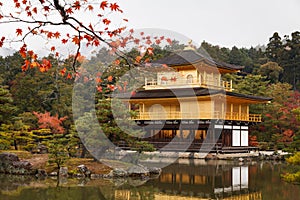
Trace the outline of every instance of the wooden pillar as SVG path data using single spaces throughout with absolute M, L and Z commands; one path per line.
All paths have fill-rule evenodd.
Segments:
M 221 118 L 224 119 L 225 119 L 226 115 L 225 106 L 224 101 L 221 105 Z
M 233 104 L 231 102 L 230 107 L 231 105 L 230 114 L 231 117 L 230 117 L 232 121 L 233 115 Z
M 249 105 L 246 105 L 246 110 L 247 116 L 247 120 L 249 120 L 249 113 L 250 115 L 249 110 Z
M 202 75 L 203 74 L 199 73 L 199 82 L 201 86 L 203 81 L 202 79 Z
M 239 119 L 242 120 L 241 117 L 242 119 L 242 114 L 241 109 L 242 105 L 240 103 L 239 106 Z

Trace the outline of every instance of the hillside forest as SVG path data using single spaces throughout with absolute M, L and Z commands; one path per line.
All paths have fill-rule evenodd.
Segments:
M 47 148 L 49 152 L 59 152 L 72 157 L 84 157 L 89 156 L 76 131 L 72 113 L 72 98 L 73 86 L 76 75 L 69 70 L 74 60 L 70 57 L 59 60 L 53 55 L 49 54 L 46 59 L 51 61 L 51 69 L 41 73 L 37 67 L 25 71 L 21 68 L 25 59 L 17 52 L 12 55 L 0 58 L 0 150 L 26 150 L 34 153 L 41 151 L 42 147 Z M 222 47 L 203 41 L 199 50 L 204 49 L 215 60 L 245 67 L 238 74 L 228 74 L 222 78 L 226 79 L 232 79 L 234 92 L 252 95 L 269 97 L 273 98 L 272 103 L 252 106 L 250 112 L 263 114 L 263 122 L 251 127 L 250 144 L 263 149 L 269 149 L 295 151 L 299 151 L 300 145 L 300 32 L 296 31 L 290 35 L 282 36 L 275 32 L 270 38 L 266 46 L 243 48 L 234 47 L 230 48 Z M 124 140 L 132 148 L 140 151 L 153 150 L 152 146 L 142 141 L 136 140 L 125 133 L 118 127 L 110 108 L 110 101 L 106 98 L 116 87 L 112 88 L 121 76 L 128 70 L 128 66 L 123 58 L 116 64 L 111 56 L 108 49 L 102 48 L 90 58 L 78 58 L 77 68 L 82 63 L 89 67 L 108 65 L 107 70 L 101 73 L 101 79 L 97 83 L 95 102 L 98 120 L 102 125 L 102 129 L 112 142 L 117 143 Z M 161 46 L 153 44 L 153 60 L 164 57 L 171 52 L 175 52 L 183 49 L 186 45 L 174 40 L 167 45 Z M 86 114 L 76 121 L 76 126 L 87 131 L 93 129 L 85 124 L 91 117 L 87 111 Z M 131 49 L 126 55 L 139 55 L 137 49 Z M 84 110 L 88 108 L 77 108 Z

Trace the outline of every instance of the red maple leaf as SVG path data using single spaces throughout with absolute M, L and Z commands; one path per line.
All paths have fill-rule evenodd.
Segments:
M 66 39 L 62 39 L 62 43 L 65 44 L 69 41 Z
M 77 45 L 79 45 L 80 41 L 80 38 L 78 36 L 74 36 L 72 39 L 72 43 L 73 42 Z
M 104 9 L 108 7 L 107 2 L 108 1 L 102 1 L 100 5 L 100 8 L 104 10 Z
M 67 10 L 66 8 L 66 13 L 69 14 L 73 14 L 73 12 L 72 8 L 68 8 Z
M 67 79 L 72 79 L 72 75 L 69 73 L 68 72 Z
M 47 12 L 49 12 L 50 8 L 49 6 L 44 6 L 44 8 L 43 9 Z
M 23 34 L 22 33 L 22 29 L 18 28 L 19 29 L 16 29 L 17 36 L 21 35 L 20 36 Z
M 22 58 L 26 58 L 27 54 L 26 53 L 27 49 L 25 48 L 27 47 L 25 43 L 20 49 L 19 52 L 22 57 Z
M 93 45 L 96 46 L 96 47 L 100 45 L 100 41 L 98 39 L 94 39 L 93 41 Z
M 60 33 L 59 32 L 55 32 L 57 33 L 54 33 L 54 36 L 57 40 L 60 36 Z
M 33 57 L 34 53 L 32 50 L 30 50 L 27 52 L 30 57 Z
M 53 36 L 53 33 L 52 32 L 48 32 L 47 35 L 47 36 L 50 40 Z
M 30 61 L 29 60 L 25 60 L 25 62 L 23 66 L 21 67 L 22 71 L 26 71 L 29 67 L 30 65 Z
M 37 7 L 35 7 L 31 10 L 36 14 L 37 14 Z
M 90 23 L 88 27 L 93 31 L 94 30 L 92 24 Z
M 154 49 L 151 47 L 150 46 L 147 50 L 148 53 L 151 57 L 154 53 L 153 52 Z
M 4 43 L 5 37 L 3 36 L 0 41 L 0 47 L 2 47 Z
M 114 11 L 120 11 L 119 7 L 120 6 L 115 3 L 111 3 L 110 6 L 111 10 Z
M 81 6 L 79 1 L 76 1 L 73 6 L 74 8 L 75 6 L 75 10 L 80 10 Z
M 170 44 L 168 45 L 172 45 L 172 40 L 169 38 L 166 39 L 166 41 Z
M 102 92 L 102 87 L 100 86 L 98 86 L 96 87 L 98 92 Z
M 103 18 L 103 23 L 106 25 L 108 25 L 112 22 L 106 18 L 104 20 Z
M 61 70 L 60 73 L 63 77 L 64 76 L 66 72 L 66 68 L 65 68 Z
M 112 82 L 113 78 L 111 75 L 106 79 L 110 82 Z
M 92 11 L 94 8 L 92 5 L 88 5 L 87 9 L 88 7 L 88 10 Z
M 103 80 L 99 77 L 98 77 L 95 79 L 96 83 L 101 83 L 102 81 Z

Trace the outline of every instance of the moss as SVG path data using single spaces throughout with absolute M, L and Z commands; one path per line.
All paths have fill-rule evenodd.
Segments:
M 300 184 L 300 152 L 296 152 L 293 156 L 288 157 L 286 160 L 289 164 L 288 168 L 289 172 L 286 173 L 281 175 L 282 179 L 288 182 Z
M 27 151 L 17 150 L 0 150 L 0 153 L 5 152 L 13 153 L 17 155 L 20 159 L 30 159 L 34 157 L 34 155 Z
M 300 184 L 300 171 L 299 171 L 295 173 L 287 173 L 280 176 L 284 179 L 282 180 L 284 180 L 288 182 L 295 183 L 296 183 Z

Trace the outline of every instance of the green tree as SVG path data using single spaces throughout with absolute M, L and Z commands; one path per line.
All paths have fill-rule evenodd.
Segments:
M 287 36 L 286 36 L 283 50 L 283 54 L 281 59 L 279 63 L 284 69 L 283 80 L 291 84 L 292 85 L 294 90 L 299 89 L 300 71 L 299 62 L 300 64 L 300 32 L 296 31 L 291 34 L 291 39 Z
M 133 120 L 129 119 L 136 114 L 133 112 L 129 112 L 125 106 L 120 100 L 116 99 L 112 100 L 108 99 L 100 99 L 96 106 L 98 119 L 100 123 L 102 129 L 110 141 L 117 145 L 122 141 L 126 143 L 129 147 L 136 150 L 140 152 L 143 151 L 150 151 L 154 150 L 152 145 L 151 145 L 146 142 L 141 141 L 141 139 L 146 133 L 139 128 L 138 128 Z M 118 112 L 113 112 L 111 105 L 113 102 L 114 106 L 113 109 Z
M 283 49 L 283 46 L 281 38 L 278 33 L 279 32 L 275 32 L 271 38 L 269 39 L 269 43 L 267 45 L 266 51 L 265 53 L 266 55 L 270 60 L 271 61 L 275 62 L 280 63 Z
M 20 67 L 23 62 L 23 59 L 18 52 L 17 52 L 10 56 L 6 56 L 5 58 L 0 57 L 0 80 L 2 76 L 3 81 L 3 85 L 7 85 L 10 90 L 10 88 L 13 82 L 16 78 L 16 75 L 22 72 L 21 67 Z
M 263 123 L 259 124 L 257 128 L 258 128 L 256 133 L 259 141 L 268 142 L 271 148 L 276 148 L 280 149 L 285 148 L 290 148 L 293 141 L 298 134 L 298 129 L 300 124 L 297 120 L 297 115 L 291 111 L 298 107 L 299 107 L 299 93 L 291 90 L 292 86 L 286 83 L 282 83 L 278 82 L 280 83 L 269 85 L 266 95 L 273 98 L 272 103 L 265 106 L 263 110 L 263 116 L 264 120 Z
M 243 66 L 247 56 L 240 50 L 235 46 L 231 49 L 229 56 L 229 60 L 228 60 L 230 64 L 239 65 Z
M 68 147 L 67 149 L 68 140 L 61 135 L 56 134 L 53 138 L 53 139 L 49 141 L 48 145 L 49 149 L 49 159 L 48 161 L 51 165 L 52 163 L 56 164 L 57 169 L 59 172 L 60 167 L 63 166 L 70 157 L 69 156 Z
M 218 46 L 214 46 L 204 41 L 201 44 L 200 49 L 197 50 L 199 51 L 200 53 L 202 48 L 203 49 L 208 53 L 208 55 L 216 61 L 227 62 L 229 62 L 229 59 L 230 49 L 226 48 L 221 48 Z
M 281 175 L 282 177 L 285 181 L 299 184 L 300 182 L 300 152 L 297 152 L 292 156 L 286 159 L 287 163 L 291 166 L 293 166 L 294 167 L 290 167 L 290 171 L 292 171 Z
M 261 65 L 259 69 L 258 68 L 258 73 L 261 75 L 266 77 L 266 80 L 270 81 L 270 83 L 278 83 L 276 82 L 280 81 L 280 77 L 281 77 L 283 72 L 283 68 L 280 66 L 275 62 L 268 62 L 265 64 Z
M 267 86 L 269 85 L 269 81 L 265 77 L 261 75 L 255 75 L 249 74 L 246 76 L 236 76 L 234 80 L 235 81 L 234 88 L 234 92 L 250 95 L 259 96 L 266 96 Z
M 7 87 L 5 86 L 0 85 L 0 124 L 5 123 L 12 123 L 12 121 L 17 111 L 17 109 L 15 105 L 13 103 L 13 99 L 11 94 Z

